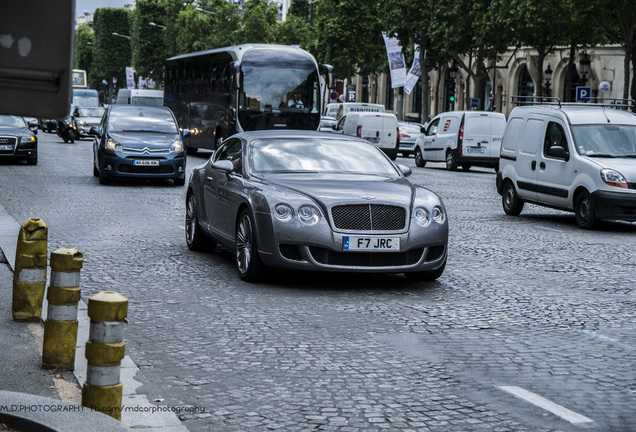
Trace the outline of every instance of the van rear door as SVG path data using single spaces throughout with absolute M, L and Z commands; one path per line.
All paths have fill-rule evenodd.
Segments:
M 491 141 L 491 123 L 489 114 L 485 113 L 466 113 L 464 121 L 463 148 L 463 155 L 468 158 L 473 157 L 484 158 L 495 154 L 491 149 L 494 147 Z M 497 148 L 496 157 L 500 156 Z
M 397 141 L 397 121 L 395 117 L 387 114 L 372 114 L 370 115 L 361 115 L 360 134 L 361 138 L 365 139 L 383 149 L 395 149 Z
M 488 156 L 494 158 L 498 158 L 501 150 L 501 146 L 502 140 L 506 125 L 506 120 L 504 116 L 494 115 L 490 117 L 490 126 L 491 142 L 492 144 L 489 150 Z

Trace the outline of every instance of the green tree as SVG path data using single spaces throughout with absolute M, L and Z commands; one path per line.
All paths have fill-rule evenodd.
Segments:
M 132 13 L 131 27 L 132 65 L 139 77 L 150 78 L 159 84 L 163 79 L 163 67 L 166 56 L 166 52 L 164 40 L 165 28 L 159 26 L 165 27 L 166 20 L 165 15 L 165 11 L 167 7 L 167 0 L 137 0 L 135 8 Z M 155 26 L 149 25 L 151 23 L 157 24 Z
M 86 70 L 88 74 L 88 83 L 94 83 L 90 74 L 93 61 L 93 57 L 94 39 L 92 29 L 87 25 L 80 25 L 77 30 L 75 35 L 74 58 L 74 68 L 79 69 Z
M 309 50 L 312 46 L 313 40 L 311 29 L 308 22 L 302 18 L 290 14 L 285 21 L 276 25 L 273 30 L 273 42 L 278 44 L 289 45 L 299 45 L 301 48 Z
M 274 30 L 278 16 L 278 10 L 275 4 L 268 4 L 268 0 L 248 0 L 245 2 L 241 22 L 241 26 L 237 33 L 239 43 L 271 43 L 274 39 Z
M 386 28 L 380 17 L 382 16 L 381 1 L 360 2 L 356 0 L 322 0 L 315 5 L 315 46 L 313 51 L 321 61 L 333 65 L 337 74 L 341 77 L 348 78 L 356 74 L 366 75 L 374 73 L 386 68 L 387 62 L 382 33 Z
M 631 92 L 631 98 L 636 100 L 636 80 L 632 76 L 633 67 L 636 62 L 636 2 L 633 0 L 596 0 L 592 2 L 593 4 L 593 11 L 594 23 L 601 28 L 604 34 L 610 42 L 620 44 L 625 51 L 624 66 L 624 81 L 623 98 L 628 99 Z
M 131 65 L 131 46 L 130 39 L 123 38 L 112 34 L 113 32 L 123 35 L 129 36 L 130 26 L 130 12 L 123 8 L 100 8 L 95 11 L 93 25 L 94 35 L 94 60 L 91 75 L 95 81 L 100 83 L 104 81 L 109 82 L 105 91 L 110 98 L 114 93 L 113 77 L 118 87 L 125 87 L 126 79 L 125 68 Z
M 237 35 L 240 19 L 237 14 L 238 6 L 224 0 L 208 0 L 189 5 L 179 11 L 173 26 L 169 23 L 166 34 L 170 38 L 174 38 L 176 42 L 174 51 L 169 56 L 211 49 L 234 45 L 238 40 Z

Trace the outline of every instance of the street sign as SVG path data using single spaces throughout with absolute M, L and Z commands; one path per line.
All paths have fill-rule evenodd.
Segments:
M 599 84 L 599 91 L 602 93 L 606 93 L 610 91 L 611 89 L 611 83 L 607 81 L 604 81 Z
M 331 93 L 330 91 L 330 100 L 333 100 L 334 101 L 338 99 L 338 93 L 336 91 L 332 91 Z
M 478 109 L 479 105 L 480 98 L 471 98 L 470 107 L 474 110 Z
M 576 101 L 579 102 L 589 102 L 589 98 L 591 97 L 591 87 L 576 86 Z

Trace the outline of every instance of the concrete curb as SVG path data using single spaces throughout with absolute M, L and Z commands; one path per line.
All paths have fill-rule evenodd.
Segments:
M 188 432 L 174 412 L 150 402 L 146 395 L 136 393 L 136 389 L 143 384 L 134 379 L 139 369 L 128 355 L 121 362 L 121 372 L 120 381 L 123 385 L 122 405 L 124 409 L 121 414 L 121 423 L 109 417 L 85 408 L 79 417 L 83 417 L 87 413 L 94 413 L 104 417 L 112 420 L 122 427 L 121 429 L 87 427 L 85 422 L 83 429 L 71 429 L 65 425 L 57 429 L 51 426 L 51 429 L 63 431 L 86 430 L 93 432 L 125 430 L 128 428 L 136 430 L 166 432 Z M 85 345 L 89 335 L 90 320 L 87 314 L 87 305 L 80 299 L 78 317 L 79 321 L 74 371 L 74 375 L 81 388 L 86 378 L 87 362 L 85 355 Z M 17 240 L 21 225 L 0 204 L 0 247 L 13 271 L 15 268 L 15 259 Z M 42 398 L 50 404 L 67 403 L 37 396 L 10 392 L 0 392 L 0 405 L 15 404 L 12 399 L 4 401 L 2 393 L 12 393 L 27 398 Z M 43 304 L 43 315 L 46 315 L 47 307 L 46 293 Z M 31 419 L 18 413 L 12 417 L 25 417 L 26 423 Z M 49 413 L 39 413 L 47 418 L 54 417 Z M 33 419 L 33 425 L 37 425 L 37 419 Z M 0 421 L 3 417 L 4 412 L 0 412 Z M 27 429 L 35 431 L 50 429 Z M 95 423 L 96 417 L 91 417 Z M 77 416 L 78 412 L 72 413 Z

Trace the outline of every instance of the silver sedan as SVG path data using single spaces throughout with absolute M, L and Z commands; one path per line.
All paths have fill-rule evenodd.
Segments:
M 411 183 L 406 177 L 412 173 L 409 167 L 395 164 L 378 148 L 360 139 L 314 132 L 294 131 L 257 131 L 237 134 L 227 139 L 214 153 L 208 161 L 191 172 L 186 197 L 186 239 L 189 249 L 196 251 L 213 250 L 217 243 L 234 252 L 239 275 L 243 280 L 254 282 L 261 279 L 267 267 L 321 271 L 404 273 L 409 278 L 420 280 L 434 280 L 443 273 L 447 258 L 448 226 L 446 210 L 440 198 L 428 189 Z

